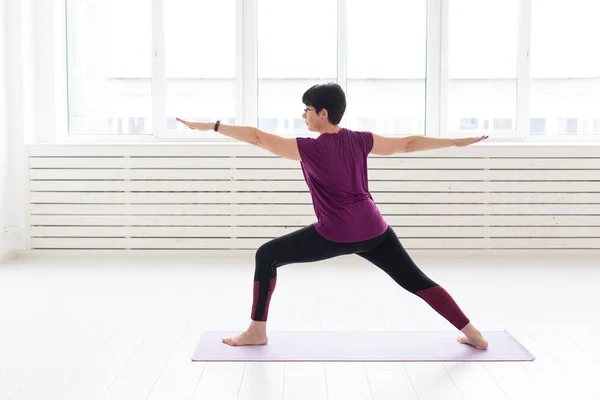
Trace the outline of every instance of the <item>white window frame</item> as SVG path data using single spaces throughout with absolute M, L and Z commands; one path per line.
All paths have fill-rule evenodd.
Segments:
M 347 0 L 337 0 L 337 84 L 340 85 L 344 92 L 347 93 L 347 14 Z M 340 123 L 342 126 L 346 126 L 348 113 L 345 112 Z
M 439 93 L 440 99 L 440 113 L 439 122 L 440 136 L 447 137 L 455 137 L 476 136 L 488 134 L 492 141 L 522 141 L 528 139 L 528 115 L 530 76 L 530 58 L 531 0 L 519 0 L 519 14 L 517 44 L 517 74 L 516 83 L 517 87 L 516 94 L 516 125 L 514 130 L 499 133 L 490 129 L 480 129 L 465 131 L 448 130 L 448 92 L 449 80 L 448 65 L 449 43 L 449 14 L 450 0 L 441 0 L 441 16 L 440 20 L 441 26 L 440 44 L 441 60 Z M 498 136 L 493 135 L 498 133 Z
M 235 117 L 237 125 L 257 126 L 258 119 L 257 110 L 258 83 L 257 74 L 257 0 L 235 0 L 236 37 L 235 54 L 235 83 L 236 105 Z M 153 128 L 153 135 L 144 135 L 148 138 L 152 136 L 153 140 L 170 141 L 230 142 L 236 141 L 226 136 L 216 137 L 201 137 L 202 133 L 188 130 L 167 130 L 166 125 L 166 72 L 165 65 L 166 53 L 163 39 L 165 35 L 164 24 L 164 0 L 153 0 L 153 22 L 152 29 L 155 40 L 152 45 L 154 52 L 152 59 L 153 77 L 153 92 L 158 94 L 157 99 L 152 99 L 154 109 Z
M 38 97 L 46 100 L 37 104 L 36 114 L 30 117 L 35 119 L 37 115 L 55 115 L 52 126 L 46 127 L 42 121 L 33 122 L 35 126 L 47 129 L 42 135 L 44 141 L 65 142 L 150 142 L 154 141 L 181 142 L 232 142 L 233 140 L 224 136 L 217 138 L 199 137 L 198 132 L 166 131 L 166 94 L 164 28 L 164 0 L 152 0 L 152 83 L 153 133 L 146 135 L 85 135 L 68 133 L 66 41 L 65 0 L 27 0 L 33 4 L 54 2 L 54 13 L 35 14 L 31 21 L 21 20 L 24 25 L 32 22 L 29 26 L 37 32 L 53 35 L 52 52 L 47 48 L 48 40 L 43 50 L 38 43 L 33 43 L 38 75 L 43 65 L 54 65 L 55 86 L 38 84 L 37 93 Z M 529 107 L 531 76 L 530 68 L 531 14 L 532 0 L 519 0 L 519 5 L 516 126 L 514 131 L 497 133 L 490 130 L 460 131 L 447 130 L 448 106 L 448 11 L 450 0 L 427 0 L 427 63 L 425 132 L 426 136 L 460 137 L 490 134 L 489 141 L 534 142 L 577 141 L 600 142 L 600 135 L 569 135 L 561 134 L 529 135 Z M 257 68 L 257 0 L 236 0 L 236 54 L 235 61 L 236 125 L 257 126 L 258 87 Z M 345 90 L 347 83 L 346 63 L 347 43 L 347 0 L 337 0 L 338 43 L 337 50 L 337 81 Z M 344 115 L 342 126 L 347 121 Z

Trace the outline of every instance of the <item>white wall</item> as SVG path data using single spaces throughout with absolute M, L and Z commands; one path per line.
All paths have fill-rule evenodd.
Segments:
M 29 117 L 35 114 L 34 72 L 35 66 L 32 42 L 33 38 L 32 25 L 33 5 L 31 0 L 0 0 L 0 19 L 2 28 L 0 35 L 1 50 L 0 71 L 1 83 L 0 98 L 0 161 L 2 181 L 0 185 L 2 204 L 0 215 L 0 226 L 6 226 L 5 234 L 0 236 L 0 259 L 11 255 L 13 251 L 26 248 L 27 244 L 26 237 L 26 191 L 25 144 L 32 141 L 34 129 L 34 121 Z
M 8 204 L 9 196 L 9 188 L 8 184 L 9 180 L 10 163 L 9 156 L 9 143 L 7 119 L 7 96 L 6 73 L 6 0 L 0 0 L 0 260 L 6 256 L 10 248 L 7 231 L 10 208 Z

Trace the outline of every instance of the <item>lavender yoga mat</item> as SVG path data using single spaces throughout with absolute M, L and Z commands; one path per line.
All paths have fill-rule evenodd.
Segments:
M 269 343 L 264 346 L 247 346 L 233 347 L 222 343 L 220 338 L 235 336 L 240 332 L 205 331 L 202 335 L 191 361 L 351 361 L 439 361 L 532 361 L 535 357 L 517 341 L 514 337 L 505 331 L 481 331 L 490 344 L 486 351 L 478 350 L 471 346 L 462 344 L 456 341 L 461 332 L 433 331 L 345 331 L 340 332 L 320 331 L 274 331 L 268 333 Z

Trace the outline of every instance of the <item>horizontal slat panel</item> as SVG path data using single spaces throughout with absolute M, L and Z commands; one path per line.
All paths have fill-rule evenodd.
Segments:
M 259 216 L 209 215 L 196 216 L 164 215 L 155 216 L 147 215 L 30 215 L 30 222 L 31 226 L 194 226 L 198 227 L 205 226 L 306 226 L 316 221 L 315 217 L 310 215 L 300 216 L 283 216 L 279 215 Z
M 271 238 L 293 232 L 302 227 L 266 227 L 262 226 L 252 227 L 103 227 L 93 226 L 91 227 L 31 227 L 31 237 L 154 237 L 158 238 L 169 237 L 204 238 L 252 237 Z M 542 238 L 594 237 L 600 239 L 600 227 L 491 227 L 483 229 L 482 227 L 435 227 L 393 227 L 398 237 L 425 238 L 457 238 L 490 237 L 494 238 L 503 237 Z
M 311 198 L 309 192 L 295 193 L 271 193 L 267 192 L 245 193 L 212 193 L 208 192 L 202 193 L 126 193 L 118 192 L 110 193 L 44 192 L 33 192 L 30 196 L 31 203 L 64 203 L 79 204 L 83 203 L 94 204 L 123 204 L 127 203 L 146 204 L 212 204 L 223 203 L 254 204 L 258 203 L 269 204 L 311 204 Z
M 85 193 L 73 192 L 33 192 L 30 196 L 31 203 L 100 204 L 124 204 L 128 203 L 145 204 L 196 204 L 200 203 L 209 204 L 223 203 L 254 204 L 258 203 L 269 204 L 311 204 L 311 198 L 309 192 L 293 193 L 272 193 L 267 192 L 245 193 L 140 193 L 104 192 L 100 193 L 90 192 Z M 463 204 L 490 203 L 498 204 L 521 203 L 529 203 L 533 204 L 542 203 L 600 203 L 600 193 L 413 193 L 393 193 L 381 192 L 372 194 L 374 200 L 378 203 L 446 204 L 450 203 Z
M 148 237 L 163 238 L 167 237 L 204 238 L 258 237 L 261 238 L 270 238 L 286 234 L 299 229 L 299 227 L 155 227 L 96 227 L 31 227 L 31 237 Z
M 235 168 L 246 169 L 250 168 L 273 169 L 299 169 L 300 165 L 298 161 L 280 158 L 264 157 L 249 158 L 233 157 L 185 157 L 181 158 L 171 157 L 138 158 L 108 157 L 75 157 L 71 158 L 53 157 L 42 157 L 40 158 L 31 158 L 30 165 L 31 169 L 50 168 L 89 169 L 172 169 L 230 169 Z
M 304 180 L 302 172 L 299 168 L 294 170 L 201 170 L 192 169 L 186 170 L 182 169 L 170 170 L 147 170 L 93 169 L 86 170 L 34 169 L 30 170 L 30 179 L 73 180 L 89 180 L 100 179 L 104 180 L 127 179 L 150 180 L 205 180 L 242 179 L 265 180 L 281 179 L 284 180 Z
M 207 143 L 162 143 L 149 144 L 142 143 L 120 144 L 104 144 L 100 143 L 84 144 L 29 145 L 28 149 L 30 157 L 69 156 L 88 156 L 92 157 L 117 156 L 160 157 L 171 156 L 189 157 L 198 156 L 239 156 L 262 157 L 273 155 L 263 149 L 246 144 L 233 142 L 225 144 Z M 600 144 L 596 143 L 543 143 L 538 142 L 498 143 L 487 142 L 460 148 L 453 147 L 419 152 L 398 154 L 390 157 L 428 157 L 432 158 L 445 157 L 454 157 L 463 158 L 468 157 L 517 158 L 521 157 L 530 158 L 580 158 L 584 157 L 597 158 Z
M 313 215 L 299 216 L 286 216 L 276 215 L 254 216 L 236 216 L 232 215 L 216 216 L 189 216 L 167 215 L 160 216 L 138 215 L 31 215 L 30 224 L 35 226 L 177 226 L 305 226 L 317 221 Z M 600 227 L 600 215 L 574 215 L 564 216 L 546 215 L 542 216 L 528 215 L 444 215 L 439 216 L 417 215 L 409 215 L 397 216 L 391 215 L 384 218 L 390 225 L 399 227 L 432 226 L 575 226 Z
M 276 183 L 267 181 L 125 181 L 34 181 L 29 182 L 31 191 L 61 191 L 96 192 L 126 191 L 135 192 L 182 192 L 225 191 L 254 192 L 268 191 L 287 192 L 299 192 L 308 190 L 305 181 L 277 181 Z M 372 193 L 383 191 L 422 192 L 481 192 L 485 191 L 494 192 L 591 192 L 600 193 L 600 183 L 591 181 L 572 181 L 554 182 L 550 181 L 510 182 L 494 181 L 490 182 L 480 181 L 447 181 L 443 182 L 431 181 L 402 181 L 374 181 L 369 183 L 369 187 Z
M 70 205 L 58 204 L 30 204 L 31 214 L 85 214 L 104 215 L 108 214 L 117 215 L 127 214 L 136 215 L 230 215 L 314 215 L 312 205 L 253 204 L 239 205 L 220 204 L 212 205 L 201 204 L 193 205 L 175 205 L 171 204 L 159 205 L 150 205 L 138 204 L 134 205 L 104 204 L 97 205 L 87 204 L 74 204 Z M 509 214 L 525 215 L 529 214 L 536 215 L 552 214 L 557 215 L 600 215 L 600 204 L 579 205 L 575 206 L 568 204 L 536 204 L 530 205 L 508 204 L 475 204 L 471 205 L 455 204 L 381 204 L 377 206 L 384 215 L 420 215 L 424 214 L 435 215 L 477 215 L 490 214 L 494 215 Z
M 31 245 L 33 249 L 170 249 L 256 249 L 268 240 L 252 238 L 238 239 L 219 239 L 173 238 L 153 239 L 133 238 L 129 239 L 121 238 L 81 238 L 73 239 L 51 238 L 31 238 Z M 416 249 L 480 249 L 484 248 L 517 249 L 598 249 L 598 239 L 590 238 L 553 238 L 535 239 L 519 238 L 487 239 L 467 239 L 459 238 L 437 239 L 418 239 L 408 238 L 402 240 L 403 245 L 407 250 Z
M 274 169 L 236 170 L 199 170 L 195 169 L 145 170 L 91 169 L 87 170 L 53 169 L 31 169 L 30 174 L 30 179 L 39 180 L 107 180 L 126 179 L 149 180 L 217 180 L 227 179 L 250 180 L 304 180 L 301 169 L 281 170 Z M 421 180 L 434 181 L 494 180 L 509 181 L 527 181 L 562 180 L 572 181 L 585 180 L 600 181 L 600 170 L 579 171 L 575 170 L 509 170 L 505 171 L 493 170 L 418 170 L 411 171 L 403 170 L 369 170 L 369 179 L 374 180 L 394 181 L 398 180 L 417 181 Z
M 179 158 L 175 157 L 143 158 L 73 157 L 40 157 L 30 159 L 30 168 L 62 168 L 93 169 L 97 168 L 120 169 L 128 168 L 139 169 L 228 169 L 232 168 L 241 169 L 296 169 L 301 167 L 297 161 L 279 158 L 201 157 Z M 578 169 L 600 169 L 600 158 L 578 159 L 561 158 L 515 159 L 474 158 L 467 161 L 460 158 L 393 158 L 370 158 L 367 165 L 372 169 L 482 169 Z
M 278 158 L 259 148 L 239 143 L 137 143 L 133 144 L 34 145 L 28 148 L 30 156 L 30 219 L 33 248 L 184 249 L 255 249 L 267 240 L 313 223 L 315 219 L 308 191 L 298 162 Z M 464 147 L 387 156 L 369 156 L 370 190 L 380 209 L 408 249 L 534 249 L 599 248 L 600 216 L 600 146 L 583 143 L 485 143 Z

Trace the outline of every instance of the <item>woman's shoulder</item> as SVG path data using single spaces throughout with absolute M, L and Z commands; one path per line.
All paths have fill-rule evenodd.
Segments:
M 342 132 L 343 131 L 347 134 L 355 136 L 362 136 L 360 137 L 368 136 L 372 136 L 372 132 L 371 131 L 363 130 L 357 130 L 346 128 L 342 128 Z
M 368 131 L 358 130 L 348 130 L 348 135 L 352 136 L 354 139 L 353 141 L 360 147 L 364 149 L 367 155 L 371 151 L 373 144 L 373 136 L 372 132 Z

